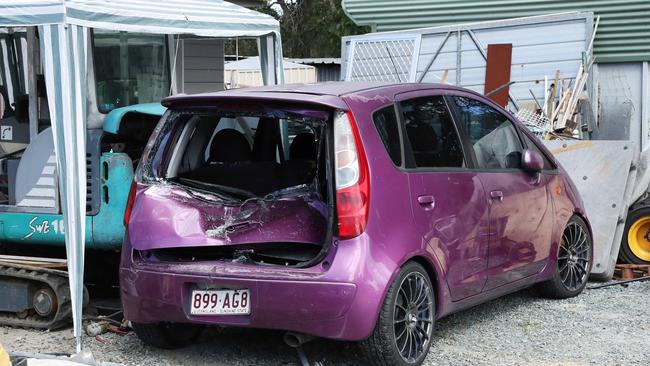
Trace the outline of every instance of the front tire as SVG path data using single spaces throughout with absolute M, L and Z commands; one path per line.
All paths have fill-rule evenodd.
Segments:
M 558 254 L 555 274 L 550 280 L 541 283 L 537 285 L 537 289 L 543 297 L 559 299 L 563 299 L 577 296 L 583 291 L 587 283 L 591 268 L 592 248 L 592 239 L 588 228 L 584 220 L 577 216 L 573 216 L 569 221 L 563 233 Z
M 412 261 L 403 266 L 394 282 L 389 289 L 383 304 L 374 330 L 371 336 L 360 343 L 361 351 L 369 363 L 376 366 L 400 365 L 405 366 L 421 365 L 430 349 L 435 319 L 435 299 L 432 285 L 426 270 L 419 264 Z
M 187 346 L 193 343 L 199 337 L 205 326 L 190 324 L 156 323 L 154 324 L 132 323 L 132 327 L 139 339 L 144 343 L 162 349 L 175 349 Z

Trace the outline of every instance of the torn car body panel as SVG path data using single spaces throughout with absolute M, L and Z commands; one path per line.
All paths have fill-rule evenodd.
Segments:
M 298 195 L 274 199 L 248 200 L 239 205 L 225 205 L 217 200 L 210 200 L 210 194 L 168 184 L 161 184 L 142 189 L 138 196 L 138 203 L 133 210 L 133 220 L 128 235 L 134 249 L 145 250 L 178 247 L 211 246 L 276 242 L 291 242 L 321 245 L 326 229 L 327 206 L 312 193 L 306 192 Z

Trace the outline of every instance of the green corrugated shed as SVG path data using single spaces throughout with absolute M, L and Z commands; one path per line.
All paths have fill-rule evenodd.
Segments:
M 372 26 L 373 31 L 388 31 L 495 20 L 574 11 L 588 11 L 601 16 L 600 24 L 596 39 L 594 52 L 598 62 L 615 62 L 650 61 L 650 0 L 474 0 L 343 0 L 343 8 L 353 21 L 360 25 Z

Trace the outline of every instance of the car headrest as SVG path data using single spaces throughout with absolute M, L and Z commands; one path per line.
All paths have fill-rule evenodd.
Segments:
M 223 129 L 214 136 L 210 149 L 210 162 L 237 162 L 250 161 L 252 157 L 252 152 L 249 144 L 244 135 L 235 129 Z
M 316 142 L 315 137 L 313 133 L 301 133 L 296 135 L 290 146 L 290 160 L 316 160 L 317 153 L 316 152 Z
M 280 133 L 279 122 L 277 118 L 260 118 L 255 133 L 253 152 L 253 157 L 255 161 L 276 161 L 277 146 L 280 139 Z
M 421 122 L 411 122 L 406 125 L 407 134 L 413 150 L 416 151 L 429 151 L 437 149 L 438 139 L 437 135 L 433 127 L 426 123 Z

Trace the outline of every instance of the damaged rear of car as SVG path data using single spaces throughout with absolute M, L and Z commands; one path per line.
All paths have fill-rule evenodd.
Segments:
M 200 330 L 199 323 L 280 329 L 334 338 L 361 339 L 370 331 L 373 321 L 361 328 L 352 326 L 345 332 L 346 316 L 356 294 L 355 271 L 349 271 L 364 256 L 358 251 L 366 247 L 353 246 L 338 270 L 330 270 L 341 239 L 357 237 L 363 232 L 368 212 L 368 168 L 363 155 L 360 137 L 351 120 L 352 115 L 343 99 L 333 96 L 295 96 L 284 93 L 242 96 L 230 92 L 206 96 L 169 98 L 164 104 L 170 109 L 161 121 L 148 144 L 131 190 L 125 218 L 127 233 L 124 241 L 120 273 L 123 305 L 126 318 L 132 321 L 137 333 L 146 342 L 166 349 L 191 342 Z M 339 163 L 334 163 L 335 149 Z M 360 305 L 358 313 L 367 311 Z
M 222 104 L 205 108 L 199 107 L 171 110 L 149 150 L 148 163 L 138 172 L 137 181 L 147 187 L 133 209 L 129 235 L 133 248 L 144 260 L 161 262 L 218 261 L 304 267 L 319 261 L 327 251 L 332 222 L 332 195 L 326 183 L 328 173 L 327 123 L 332 112 L 320 109 L 303 110 L 254 102 L 246 104 Z

